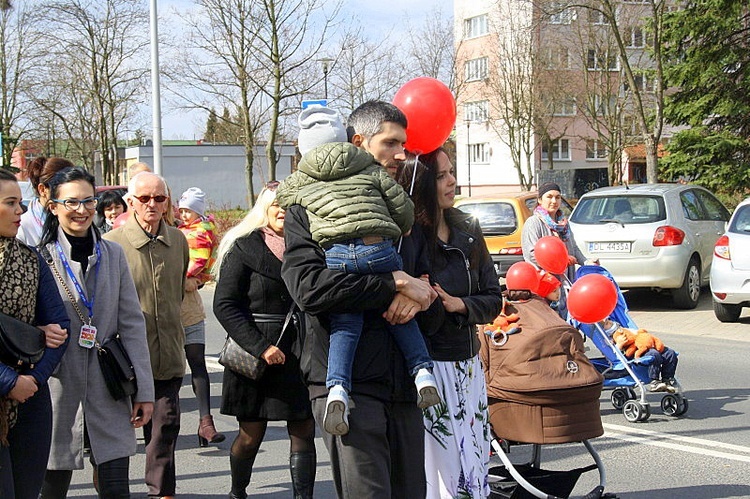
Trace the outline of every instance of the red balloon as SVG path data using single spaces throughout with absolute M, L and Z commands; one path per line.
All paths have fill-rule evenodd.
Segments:
M 125 223 L 130 215 L 130 214 L 131 213 L 126 211 L 121 214 L 114 220 L 112 228 L 113 230 L 118 228 L 125 224 Z
M 613 282 L 605 276 L 600 274 L 589 274 L 579 278 L 572 286 L 568 294 L 567 301 L 568 310 L 573 317 L 580 322 L 589 324 L 601 321 L 608 317 L 615 308 L 618 298 L 617 290 Z
M 530 262 L 521 261 L 513 264 L 508 270 L 506 277 L 506 288 L 509 290 L 528 290 L 536 294 L 540 278 L 539 271 Z
M 392 103 L 406 115 L 407 121 L 407 141 L 404 147 L 409 151 L 420 154 L 425 154 L 433 151 L 444 144 L 453 129 L 456 119 L 456 105 L 455 100 L 449 88 L 438 80 L 428 77 L 420 77 L 411 80 L 402 86 L 395 95 Z
M 536 243 L 534 249 L 534 253 L 537 263 L 545 270 L 554 274 L 561 274 L 565 272 L 569 263 L 568 252 L 564 242 L 560 238 L 553 236 L 546 236 L 539 239 Z

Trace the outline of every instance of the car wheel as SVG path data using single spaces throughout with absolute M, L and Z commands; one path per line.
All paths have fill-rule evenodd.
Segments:
M 742 306 L 738 305 L 729 304 L 725 304 L 714 301 L 713 304 L 714 312 L 717 319 L 721 322 L 728 323 L 737 322 L 741 314 Z
M 693 257 L 688 264 L 683 281 L 682 287 L 673 290 L 673 302 L 675 307 L 682 309 L 693 309 L 697 307 L 701 290 L 701 279 L 699 263 L 697 258 Z

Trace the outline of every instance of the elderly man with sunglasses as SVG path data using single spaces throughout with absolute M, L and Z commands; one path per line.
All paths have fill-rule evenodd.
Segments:
M 161 176 L 148 172 L 141 172 L 129 181 L 127 201 L 133 214 L 123 226 L 107 233 L 103 237 L 118 243 L 122 246 L 135 283 L 142 311 L 146 320 L 147 336 L 154 379 L 155 401 L 152 420 L 144 429 L 146 448 L 146 479 L 149 497 L 171 497 L 175 495 L 176 479 L 174 452 L 180 426 L 179 392 L 185 370 L 184 344 L 185 336 L 180 317 L 180 309 L 184 291 L 184 282 L 189 261 L 188 242 L 180 231 L 164 222 L 162 217 L 166 210 L 171 208 L 167 185 Z

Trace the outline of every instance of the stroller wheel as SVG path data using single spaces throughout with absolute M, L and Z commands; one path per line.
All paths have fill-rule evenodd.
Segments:
M 629 387 L 619 387 L 614 389 L 612 393 L 610 398 L 612 405 L 616 410 L 622 410 L 625 404 L 628 400 L 636 399 L 636 395 L 633 389 Z
M 632 423 L 635 422 L 644 422 L 650 418 L 650 408 L 648 404 L 642 404 L 636 400 L 628 400 L 624 405 L 622 409 L 623 414 L 627 421 Z
M 668 394 L 663 397 L 661 401 L 661 409 L 665 415 L 675 417 L 680 416 L 686 413 L 688 408 L 688 403 L 687 399 L 681 396 L 673 394 Z

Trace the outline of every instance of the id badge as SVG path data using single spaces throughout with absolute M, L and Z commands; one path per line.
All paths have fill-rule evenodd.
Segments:
M 95 346 L 97 330 L 93 325 L 83 324 L 81 328 L 78 342 L 79 346 L 89 349 L 93 348 Z

